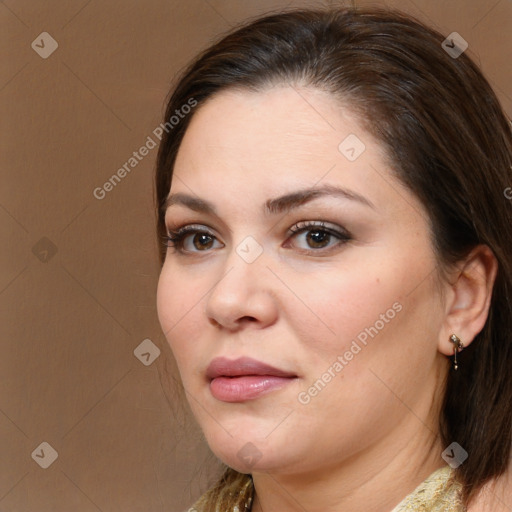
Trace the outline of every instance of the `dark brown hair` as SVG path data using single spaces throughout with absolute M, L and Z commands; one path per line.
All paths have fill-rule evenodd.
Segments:
M 469 454 L 469 458 L 455 471 L 463 485 L 466 504 L 485 482 L 505 472 L 509 462 L 512 433 L 512 264 L 512 203 L 504 193 L 512 184 L 512 138 L 509 122 L 488 82 L 465 52 L 455 59 L 441 46 L 445 36 L 397 10 L 339 8 L 332 9 L 298 10 L 269 15 L 249 22 L 233 31 L 199 55 L 182 74 L 169 100 L 165 117 L 169 118 L 192 98 L 198 103 L 196 110 L 217 92 L 230 88 L 261 91 L 275 84 L 297 84 L 326 91 L 357 114 L 364 127 L 382 143 L 395 175 L 420 199 L 429 215 L 432 237 L 440 272 L 459 261 L 477 244 L 486 244 L 493 251 L 499 266 L 487 322 L 472 344 L 460 354 L 460 369 L 449 373 L 440 421 L 440 434 L 446 447 L 456 440 Z M 159 150 L 156 173 L 157 234 L 160 240 L 165 240 L 164 203 L 170 189 L 174 163 L 182 139 L 192 116 L 193 112 L 164 134 Z M 230 468 L 224 476 L 224 483 L 237 476 Z M 165 260 L 166 246 L 161 244 L 160 262 Z

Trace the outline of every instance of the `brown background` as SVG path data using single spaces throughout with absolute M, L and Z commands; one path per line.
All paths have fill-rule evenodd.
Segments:
M 219 34 L 243 19 L 273 9 L 332 4 L 337 2 L 211 0 L 82 0 L 64 1 L 7 0 L 0 5 L 2 67 L 0 71 L 0 101 L 2 109 L 0 220 L 2 240 L 0 283 L 1 356 L 0 361 L 0 511 L 108 511 L 181 512 L 199 495 L 216 469 L 197 430 L 183 429 L 184 415 L 166 401 L 176 402 L 158 377 L 169 354 L 156 317 L 155 294 L 159 270 L 154 233 L 152 175 L 157 149 L 144 158 L 103 200 L 95 199 L 92 190 L 103 185 L 143 144 L 162 119 L 164 99 L 177 71 Z M 512 29 L 512 2 L 508 0 L 406 0 L 374 3 L 396 6 L 419 17 L 446 35 L 457 30 L 469 43 L 468 53 L 480 64 L 510 116 L 512 112 Z M 134 355 L 133 350 L 147 337 L 163 351 L 153 364 L 145 367 Z M 44 60 L 30 46 L 41 32 L 47 32 L 59 43 L 56 51 Z M 30 455 L 44 440 L 58 452 L 58 459 L 45 470 Z

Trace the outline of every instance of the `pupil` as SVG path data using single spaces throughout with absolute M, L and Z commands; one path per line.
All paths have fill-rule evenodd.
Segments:
M 195 247 L 199 249 L 202 248 L 209 247 L 211 244 L 211 240 L 206 240 L 206 244 L 202 243 L 207 239 L 211 238 L 210 235 L 204 234 L 199 234 L 194 237 L 194 242 L 200 240 L 198 244 L 194 243 Z
M 328 241 L 328 237 L 330 236 L 327 232 L 319 230 L 313 230 L 315 231 L 310 231 L 310 235 L 308 235 L 308 240 L 312 240 L 313 244 L 320 244 L 321 246 L 325 246 L 326 244 L 322 242 Z

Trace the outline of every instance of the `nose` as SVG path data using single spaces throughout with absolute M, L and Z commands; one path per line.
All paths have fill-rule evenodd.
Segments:
M 249 263 L 245 261 L 233 250 L 222 269 L 224 271 L 208 294 L 206 300 L 205 312 L 210 322 L 217 327 L 231 331 L 250 326 L 261 328 L 271 325 L 276 321 L 278 312 L 276 288 L 279 282 L 267 266 L 266 259 L 262 253 L 255 261 Z

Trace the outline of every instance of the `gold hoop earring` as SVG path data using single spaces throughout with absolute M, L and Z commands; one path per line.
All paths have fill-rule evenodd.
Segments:
M 453 333 L 450 337 L 450 341 L 454 344 L 454 363 L 453 367 L 455 371 L 456 370 L 458 369 L 457 357 L 457 353 L 462 351 L 464 347 L 464 346 L 459 337 L 454 334 Z

